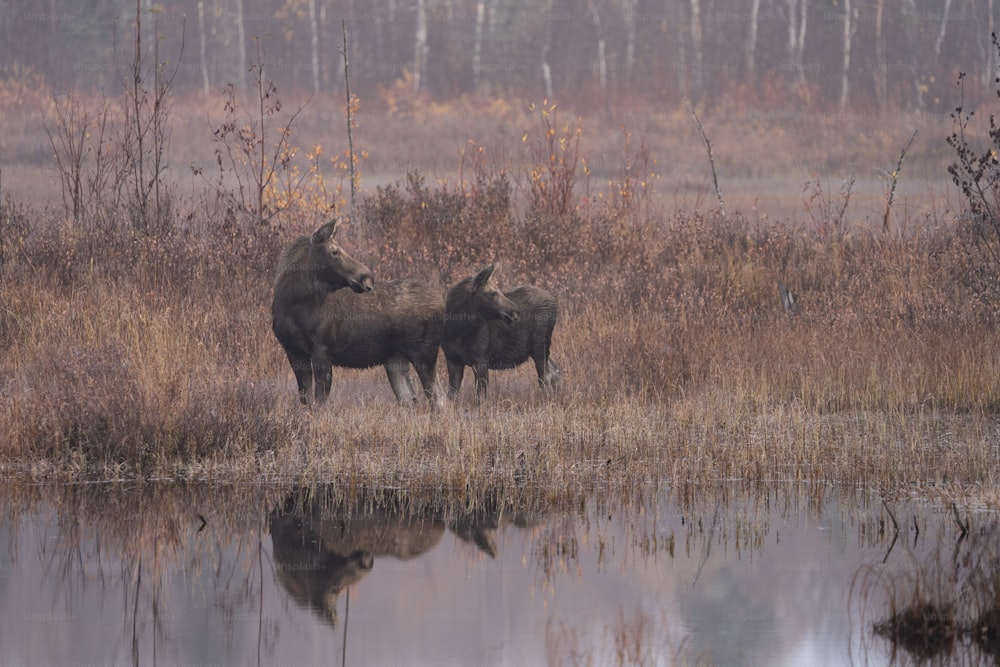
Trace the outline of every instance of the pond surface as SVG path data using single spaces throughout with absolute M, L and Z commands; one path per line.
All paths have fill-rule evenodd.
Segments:
M 994 514 L 942 511 L 917 501 L 846 498 L 834 491 L 792 487 L 755 491 L 726 488 L 671 490 L 624 499 L 611 494 L 557 510 L 494 500 L 466 510 L 409 504 L 402 492 L 387 490 L 345 499 L 334 489 L 182 489 L 99 486 L 11 492 L 0 530 L 0 665 L 324 665 L 753 664 L 783 665 L 908 664 L 921 656 L 973 664 L 990 658 L 991 645 L 973 638 L 972 622 L 997 600 L 976 577 L 998 568 L 990 555 L 998 553 Z M 887 639 L 886 618 L 918 602 L 933 602 L 953 630 L 944 644 L 907 645 Z

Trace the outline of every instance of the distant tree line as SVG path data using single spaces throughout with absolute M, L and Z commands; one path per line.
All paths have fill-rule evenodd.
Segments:
M 966 95 L 986 94 L 996 76 L 997 58 L 990 41 L 1000 9 L 993 0 L 181 0 L 159 3 L 142 0 L 149 46 L 159 34 L 162 53 L 175 54 L 182 35 L 186 43 L 174 87 L 217 95 L 228 82 L 247 88 L 256 40 L 266 37 L 268 73 L 283 87 L 329 94 L 343 90 L 342 20 L 348 29 L 353 91 L 363 98 L 392 85 L 440 99 L 475 93 L 536 99 L 543 97 L 594 107 L 633 102 L 664 105 L 688 97 L 699 103 L 774 109 L 790 107 L 866 112 L 904 110 L 948 111 L 954 104 L 954 85 L 959 71 L 968 72 Z M 51 1 L 9 0 L 0 6 L 0 76 L 29 71 L 40 74 L 57 89 L 106 86 L 114 81 L 116 45 L 121 54 L 134 22 L 135 4 L 126 0 Z

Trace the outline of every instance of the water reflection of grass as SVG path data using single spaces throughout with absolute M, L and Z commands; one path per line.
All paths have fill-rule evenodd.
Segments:
M 670 491 L 601 489 L 591 498 L 585 492 L 557 494 L 542 488 L 509 495 L 502 486 L 479 492 L 426 488 L 377 488 L 336 484 L 298 487 L 288 484 L 222 486 L 199 483 L 149 483 L 139 484 L 3 485 L 0 496 L 13 525 L 37 512 L 58 517 L 52 534 L 44 535 L 46 564 L 71 587 L 94 577 L 107 582 L 108 595 L 120 595 L 129 601 L 126 629 L 136 617 L 140 628 L 165 623 L 160 638 L 169 639 L 170 619 L 156 617 L 156 609 L 169 609 L 170 579 L 180 577 L 205 591 L 206 603 L 231 627 L 256 623 L 258 608 L 263 616 L 264 655 L 269 633 L 260 582 L 274 577 L 289 595 L 336 624 L 336 595 L 359 579 L 333 577 L 340 556 L 364 565 L 363 554 L 398 562 L 432 547 L 445 529 L 466 545 L 459 551 L 482 562 L 493 562 L 511 543 L 490 534 L 515 529 L 531 544 L 523 551 L 535 591 L 543 601 L 602 570 L 644 563 L 646 570 L 686 569 L 685 581 L 699 581 L 700 564 L 721 553 L 753 563 L 774 543 L 784 520 L 823 515 L 836 497 L 845 507 L 862 508 L 866 494 L 811 485 L 764 485 L 680 486 Z M 691 625 L 654 606 L 621 607 L 616 616 L 602 617 L 598 632 L 581 630 L 571 621 L 550 620 L 544 641 L 552 664 L 659 664 L 666 656 L 672 664 L 710 664 L 705 643 L 686 639 Z M 746 604 L 710 608 L 702 623 L 723 625 L 723 634 L 736 627 L 767 639 L 766 629 L 783 617 L 761 592 L 746 584 L 725 591 L 721 600 L 733 603 L 732 592 L 742 592 Z M 835 532 L 851 530 L 864 545 L 888 546 L 889 534 L 878 535 L 878 513 L 852 513 Z M 768 568 L 759 573 L 766 589 L 772 581 L 815 577 L 812 572 Z M 627 525 L 625 540 L 604 534 L 613 526 Z M 813 553 L 813 567 L 822 568 L 827 560 Z M 347 617 L 340 598 L 340 624 Z M 385 560 L 369 578 L 385 571 Z
M 602 636 L 596 637 L 550 618 L 545 632 L 547 664 L 553 667 L 567 665 L 626 665 L 639 667 L 649 665 L 669 664 L 674 665 L 714 665 L 711 655 L 697 654 L 690 650 L 685 639 L 672 636 L 669 628 L 662 627 L 661 620 L 646 612 L 639 610 L 632 614 L 627 614 L 620 608 L 616 621 L 605 628 Z
M 872 641 L 883 641 L 895 663 L 978 664 L 994 662 L 1000 653 L 997 638 L 1000 634 L 1000 533 L 995 522 L 990 521 L 978 526 L 957 521 L 955 525 L 942 527 L 918 549 L 920 534 L 915 534 L 913 548 L 903 544 L 894 552 L 894 539 L 882 563 L 863 566 L 857 573 L 851 589 L 865 628 L 873 633 L 862 642 L 866 650 L 874 648 Z

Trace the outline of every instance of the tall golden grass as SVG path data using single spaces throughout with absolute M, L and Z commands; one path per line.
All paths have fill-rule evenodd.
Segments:
M 995 343 L 996 311 L 974 280 L 975 248 L 948 219 L 902 236 L 855 232 L 825 236 L 796 223 L 658 211 L 655 200 L 561 211 L 517 211 L 504 171 L 483 169 L 477 185 L 412 183 L 380 189 L 365 202 L 347 246 L 382 279 L 435 271 L 450 285 L 490 261 L 504 258 L 506 285 L 535 281 L 557 294 L 562 306 L 552 354 L 564 370 L 562 392 L 552 400 L 540 396 L 529 367 L 496 374 L 486 406 L 477 411 L 467 393 L 440 411 L 396 408 L 382 371 L 335 371 L 334 392 L 325 407 L 303 408 L 297 403 L 293 377 L 269 326 L 270 285 L 277 254 L 306 224 L 279 233 L 218 223 L 197 207 L 168 234 L 146 239 L 124 231 L 80 230 L 50 213 L 5 203 L 3 263 L 0 272 L 0 459 L 3 470 L 39 476 L 328 479 L 457 487 L 481 485 L 562 489 L 663 480 L 811 480 L 895 488 L 908 484 L 982 485 L 996 482 L 1000 349 Z M 785 315 L 778 296 L 778 283 L 788 285 L 800 303 L 798 314 Z

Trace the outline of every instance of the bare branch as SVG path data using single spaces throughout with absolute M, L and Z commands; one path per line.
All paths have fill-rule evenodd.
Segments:
M 685 101 L 686 105 L 695 122 L 700 138 L 705 146 L 711 171 L 713 186 L 717 195 L 720 211 L 723 218 L 727 217 L 722 193 L 718 183 L 717 173 L 715 165 L 710 142 L 705 132 L 701 122 L 689 99 Z
M 894 196 L 901 167 L 906 154 L 917 136 L 918 130 L 915 130 L 905 147 L 902 150 L 895 168 L 890 174 L 891 180 L 891 184 L 887 198 L 887 203 L 883 219 L 883 223 L 882 230 L 885 235 L 889 230 L 889 218 L 892 205 L 894 201 Z

